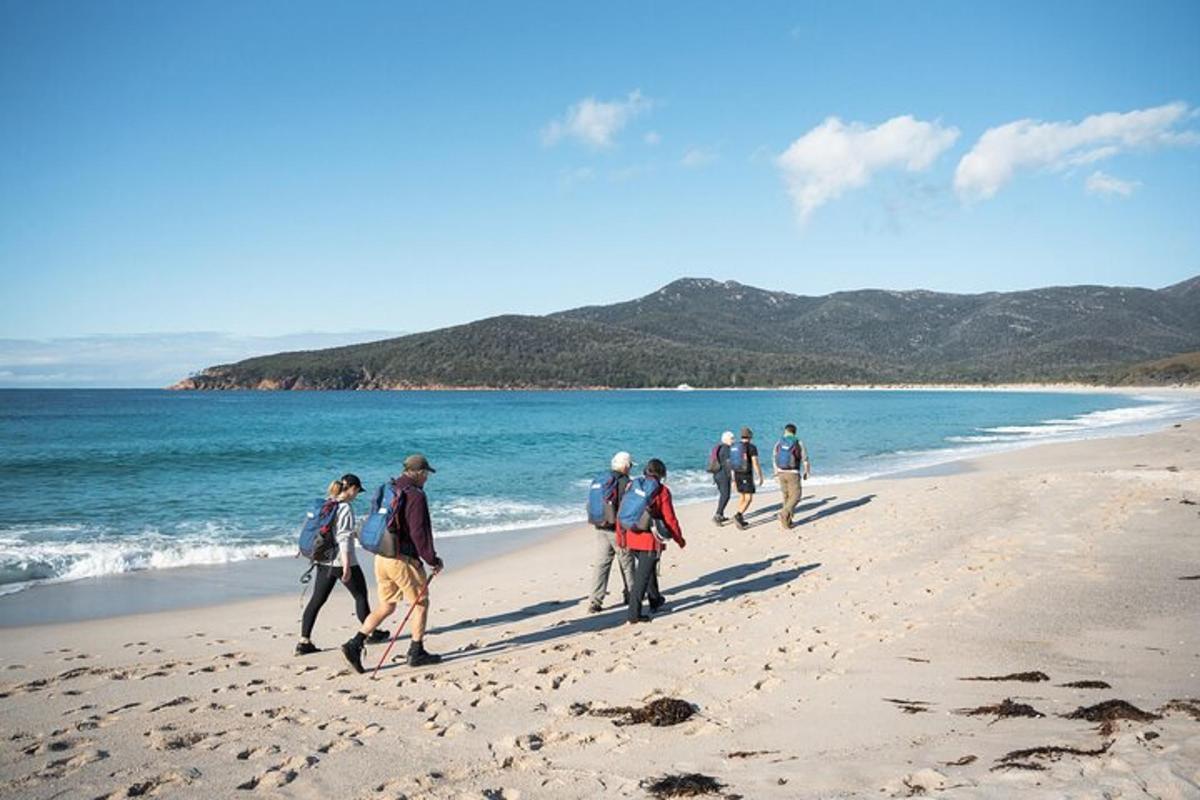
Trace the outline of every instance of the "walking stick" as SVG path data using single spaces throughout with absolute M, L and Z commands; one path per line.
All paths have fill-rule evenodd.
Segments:
M 375 680 L 379 670 L 393 647 L 400 633 L 403 629 L 415 608 L 427 594 L 429 585 L 438 573 L 435 572 L 430 575 L 416 600 L 410 607 L 408 612 L 397 627 L 390 640 L 379 662 L 372 672 L 371 679 Z

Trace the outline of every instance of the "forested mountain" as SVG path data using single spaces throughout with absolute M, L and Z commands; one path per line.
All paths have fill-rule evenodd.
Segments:
M 355 389 L 426 387 L 566 388 L 571 387 L 752 386 L 894 382 L 987 382 L 1034 380 L 1116 381 L 1126 367 L 1200 349 L 1200 281 L 1199 277 L 1159 290 L 1095 286 L 1057 287 L 1017 292 L 960 295 L 922 291 L 857 291 L 810 297 L 705 279 L 680 279 L 645 297 L 613 305 L 584 307 L 542 317 L 506 315 L 439 330 L 371 343 L 316 351 L 277 354 L 210 368 L 177 384 L 176 388 Z M 1149 367 L 1138 375 L 1168 375 Z

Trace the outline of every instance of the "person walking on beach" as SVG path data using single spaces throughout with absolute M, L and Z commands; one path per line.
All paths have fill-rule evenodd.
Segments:
M 782 438 L 775 444 L 773 456 L 774 474 L 779 483 L 782 493 L 782 505 L 779 516 L 781 526 L 785 531 L 793 528 L 793 513 L 802 496 L 802 479 L 807 479 L 809 475 L 809 463 L 806 450 L 802 442 L 797 439 L 797 427 L 790 423 L 785 425 Z
M 589 613 L 599 613 L 602 609 L 612 565 L 615 555 L 624 588 L 624 602 L 628 604 L 629 588 L 632 582 L 633 562 L 629 550 L 617 546 L 616 541 L 617 508 L 630 480 L 629 474 L 632 467 L 632 458 L 628 452 L 620 451 L 611 458 L 609 473 L 594 480 L 590 489 L 588 507 L 589 520 L 596 529 L 596 553 L 593 568 L 593 577 L 588 609 Z
M 400 498 L 400 511 L 391 522 L 389 533 L 397 538 L 397 559 L 375 555 L 374 569 L 381 606 L 368 616 L 355 636 L 342 645 L 341 650 L 348 663 L 359 673 L 363 673 L 361 658 L 365 643 L 381 622 L 394 612 L 400 599 L 412 604 L 411 639 L 407 659 L 408 666 L 422 666 L 439 663 L 442 657 L 428 652 L 424 647 L 429 601 L 427 586 L 428 582 L 422 562 L 430 566 L 436 576 L 445 566 L 435 552 L 431 521 L 424 486 L 430 475 L 436 472 L 423 454 L 412 454 L 405 459 L 403 473 L 394 483 Z
M 718 502 L 712 521 L 719 525 L 727 524 L 729 520 L 725 515 L 725 511 L 730 500 L 732 487 L 732 472 L 730 462 L 730 447 L 734 444 L 735 438 L 732 431 L 725 431 L 711 453 L 708 468 L 718 489 Z
M 310 639 L 318 613 L 328 599 L 338 581 L 345 585 L 354 598 L 357 616 L 361 624 L 369 616 L 370 611 L 366 581 L 362 570 L 357 561 L 354 542 L 355 532 L 355 518 L 351 503 L 362 491 L 361 481 L 356 475 L 348 473 L 328 486 L 326 497 L 337 504 L 334 528 L 336 549 L 329 549 L 324 557 L 313 562 L 316 568 L 311 597 L 303 613 L 300 639 L 295 648 L 296 656 L 320 652 Z M 375 630 L 367 641 L 375 642 L 384 641 L 391 635 L 387 631 Z
M 682 548 L 687 547 L 673 505 L 671 493 L 665 482 L 667 471 L 665 463 L 655 457 L 647 462 L 643 476 L 632 480 L 622 500 L 617 522 L 617 543 L 631 552 L 634 564 L 634 575 L 629 595 L 627 620 L 629 624 L 649 621 L 650 617 L 642 612 L 642 601 L 648 593 L 667 539 L 673 540 Z M 665 599 L 651 595 L 650 610 L 655 612 L 665 603 Z
M 739 493 L 738 511 L 734 515 L 735 524 L 742 530 L 749 528 L 743 516 L 752 503 L 756 489 L 755 476 L 757 474 L 757 485 L 760 486 L 765 482 L 757 448 L 752 442 L 753 433 L 749 427 L 742 427 L 741 432 L 741 440 L 730 447 L 730 458 L 733 480 Z

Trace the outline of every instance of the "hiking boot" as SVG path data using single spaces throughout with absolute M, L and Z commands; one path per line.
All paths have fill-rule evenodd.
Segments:
M 719 526 L 727 525 L 728 519 L 724 515 L 716 514 L 712 517 L 713 523 Z
M 646 623 L 650 622 L 652 618 L 648 615 L 644 614 L 639 614 L 636 619 L 627 619 L 626 624 L 630 625 L 640 623 Z
M 294 652 L 296 656 L 301 656 L 319 652 L 321 650 L 309 641 L 301 641 L 296 644 Z
M 589 614 L 594 614 L 602 612 L 602 605 L 598 603 L 590 603 L 587 610 Z
M 419 642 L 414 642 L 410 647 L 407 657 L 407 664 L 411 667 L 420 667 L 440 663 L 443 659 L 440 655 L 430 653 L 424 649 L 423 643 Z
M 739 513 L 734 515 L 734 521 L 737 527 L 742 530 L 745 530 L 749 527 L 741 513 Z
M 387 642 L 392 637 L 389 631 L 381 629 L 377 629 L 367 636 L 367 643 L 375 644 Z
M 362 647 L 356 640 L 351 639 L 341 645 L 341 651 L 345 659 L 349 664 L 357 673 L 362 674 L 365 672 L 361 662 L 362 652 Z
M 649 600 L 649 608 L 652 613 L 657 613 L 667 605 L 666 597 L 662 597 Z

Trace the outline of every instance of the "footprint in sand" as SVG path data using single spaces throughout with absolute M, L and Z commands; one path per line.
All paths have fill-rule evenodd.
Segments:
M 320 761 L 316 756 L 290 758 L 269 768 L 262 774 L 251 778 L 236 787 L 240 790 L 248 790 L 267 791 L 285 786 L 291 783 L 299 776 L 301 772 L 312 767 Z
M 161 794 L 170 794 L 174 788 L 189 785 L 201 777 L 200 770 L 192 768 L 180 771 L 173 771 L 155 776 L 147 780 L 134 783 L 128 786 L 99 797 L 95 800 L 116 800 L 120 798 L 154 796 Z

